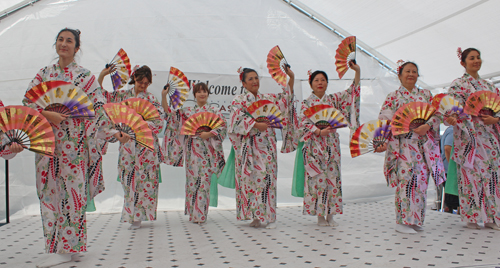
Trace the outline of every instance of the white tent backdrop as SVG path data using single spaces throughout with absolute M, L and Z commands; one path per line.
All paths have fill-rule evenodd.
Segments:
M 79 63 L 97 74 L 120 48 L 124 48 L 131 59 L 132 65 L 148 64 L 155 72 L 167 72 L 172 65 L 188 73 L 232 75 L 237 79 L 236 70 L 241 66 L 255 68 L 263 77 L 268 77 L 265 60 L 269 49 L 278 44 L 286 56 L 302 87 L 302 94 L 295 95 L 307 97 L 311 92 L 306 80 L 308 69 L 324 69 L 331 77 L 329 88 L 330 93 L 347 88 L 354 74 L 349 70 L 345 80 L 338 80 L 334 65 L 334 57 L 340 38 L 300 13 L 285 2 L 277 0 L 248 1 L 238 0 L 198 1 L 189 0 L 181 1 L 152 0 L 144 2 L 135 1 L 63 0 L 42 0 L 1 20 L 0 27 L 0 48 L 3 64 L 0 70 L 0 98 L 8 105 L 20 103 L 30 81 L 39 69 L 55 61 L 56 54 L 53 45 L 57 32 L 64 27 L 81 29 L 82 51 L 79 56 Z M 393 194 L 393 190 L 387 187 L 382 170 L 383 156 L 373 154 L 351 159 L 348 146 L 349 133 L 344 129 L 339 131 L 341 136 L 343 193 L 345 201 L 384 199 Z M 380 107 L 387 94 L 399 86 L 397 78 L 368 56 L 358 53 L 357 60 L 362 70 L 361 109 L 361 123 L 377 118 Z M 11 211 L 17 215 L 38 214 L 39 206 L 35 188 L 34 155 L 30 152 L 23 152 L 10 161 Z M 111 145 L 104 159 L 104 171 L 106 190 L 96 198 L 98 212 L 120 211 L 123 202 L 121 185 L 116 181 L 117 145 Z M 160 186 L 159 209 L 183 209 L 185 169 L 162 165 L 163 182 Z M 279 154 L 278 193 L 278 204 L 301 204 L 302 200 L 291 196 L 290 191 L 295 153 Z M 235 208 L 234 190 L 219 187 L 219 208 Z M 1 195 L 4 191 L 4 161 L 0 165 Z M 165 81 L 155 79 L 150 89 L 161 88 Z M 230 146 L 226 139 L 224 146 L 227 157 Z M 106 81 L 105 88 L 110 88 L 108 79 Z

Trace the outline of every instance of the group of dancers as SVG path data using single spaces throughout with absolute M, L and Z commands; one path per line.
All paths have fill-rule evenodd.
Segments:
M 60 113 L 45 110 L 25 97 L 23 104 L 37 110 L 51 123 L 57 141 L 53 158 L 36 154 L 36 184 L 40 205 L 46 252 L 56 254 L 40 263 L 37 267 L 46 267 L 71 261 L 74 253 L 86 251 L 87 232 L 86 223 L 87 203 L 103 190 L 102 159 L 107 142 L 120 142 L 118 166 L 118 174 L 125 194 L 121 222 L 131 223 L 130 229 L 139 229 L 142 221 L 154 221 L 156 216 L 161 163 L 176 166 L 186 166 L 186 189 L 185 212 L 193 223 L 204 224 L 207 220 L 212 177 L 220 175 L 224 167 L 233 166 L 236 196 L 237 220 L 250 220 L 252 227 L 276 228 L 277 149 L 275 132 L 269 123 L 255 121 L 246 110 L 254 101 L 267 100 L 279 107 L 282 117 L 282 154 L 296 151 L 303 159 L 303 167 L 297 167 L 303 174 L 303 214 L 317 216 L 319 226 L 338 226 L 332 217 L 343 212 L 339 135 L 333 127 L 319 128 L 303 112 L 314 105 L 323 104 L 332 106 L 342 113 L 349 128 L 353 131 L 359 126 L 360 100 L 360 67 L 352 60 L 348 65 L 355 73 L 354 81 L 346 90 L 327 95 L 328 75 L 321 70 L 310 74 L 309 83 L 313 93 L 303 101 L 298 116 L 294 106 L 294 72 L 286 65 L 285 72 L 290 79 L 280 94 L 261 94 L 259 76 L 255 70 L 247 68 L 240 70 L 240 79 L 246 91 L 234 99 L 231 105 L 229 120 L 219 128 L 203 131 L 194 136 L 182 135 L 180 130 L 187 117 L 200 112 L 210 112 L 223 117 L 219 110 L 206 104 L 210 93 L 205 83 L 195 84 L 192 91 L 197 105 L 174 110 L 167 103 L 168 85 L 164 88 L 160 101 L 147 90 L 152 81 L 152 70 L 146 66 L 139 67 L 130 78 L 131 89 L 109 92 L 102 87 L 103 78 L 113 71 L 113 66 L 106 67 L 97 78 L 88 70 L 78 65 L 74 58 L 80 47 L 80 31 L 66 28 L 57 33 L 55 47 L 59 58 L 58 63 L 42 68 L 28 86 L 28 90 L 42 82 L 58 80 L 70 82 L 84 90 L 93 103 L 96 115 L 93 119 L 70 118 Z M 455 126 L 453 159 L 457 164 L 461 218 L 469 228 L 480 228 L 478 223 L 483 222 L 486 228 L 500 230 L 500 191 L 498 183 L 500 126 L 498 117 L 487 115 L 461 120 L 436 113 L 425 123 L 407 134 L 394 136 L 376 149 L 376 153 L 385 152 L 384 173 L 389 186 L 396 187 L 396 232 L 415 233 L 422 230 L 425 216 L 427 187 L 431 174 L 437 186 L 446 180 L 437 141 L 433 139 L 442 121 Z M 130 98 L 140 98 L 152 103 L 160 115 L 159 119 L 147 121 L 154 138 L 154 150 L 147 150 L 125 133 L 117 130 L 103 110 L 105 103 L 117 103 Z M 415 87 L 419 74 L 417 64 L 406 62 L 397 69 L 401 86 L 387 96 L 378 118 L 391 120 L 396 111 L 405 104 L 416 101 L 430 103 L 433 98 L 429 90 Z M 463 105 L 470 94 L 482 90 L 500 93 L 491 83 L 479 77 L 478 72 L 481 67 L 480 51 L 470 48 L 459 53 L 460 63 L 465 69 L 465 74 L 451 83 L 449 93 Z M 11 158 L 24 149 L 21 145 L 9 142 L 5 135 L 1 135 L 0 157 Z M 225 160 L 222 143 L 227 134 L 231 141 L 235 159 Z M 163 144 L 157 139 L 165 122 L 166 128 Z

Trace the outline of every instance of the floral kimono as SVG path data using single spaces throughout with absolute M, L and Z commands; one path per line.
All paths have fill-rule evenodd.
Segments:
M 500 137 L 500 123 L 489 125 L 485 125 L 479 117 L 471 116 L 471 119 L 458 120 L 457 124 L 454 128 L 454 150 L 452 153 L 452 159 L 456 162 L 459 194 L 460 212 L 463 221 L 474 223 L 480 222 L 500 224 L 500 200 L 499 167 L 500 163 L 499 159 L 500 149 L 499 141 Z M 484 90 L 493 92 L 500 96 L 499 90 L 491 83 L 481 78 L 477 79 L 466 73 L 460 78 L 453 81 L 449 89 L 449 94 L 455 98 L 463 105 L 469 96 L 474 92 Z
M 385 156 L 384 173 L 388 184 L 392 187 L 396 187 L 395 202 L 396 208 L 396 222 L 399 224 L 422 226 L 425 218 L 426 198 L 426 191 L 428 186 L 429 176 L 433 176 L 436 185 L 439 185 L 445 181 L 443 164 L 440 155 L 440 149 L 438 143 L 434 140 L 435 132 L 439 127 L 441 120 L 441 115 L 436 113 L 426 122 L 431 128 L 426 135 L 422 136 L 417 134 L 412 131 L 406 134 L 391 137 L 387 145 L 387 150 Z M 430 104 L 432 100 L 432 96 L 429 90 L 414 88 L 410 91 L 402 86 L 398 90 L 389 93 L 382 107 L 379 117 L 380 120 L 392 120 L 393 116 L 398 109 L 404 105 L 411 102 L 425 102 Z
M 318 136 L 314 133 L 317 129 L 312 120 L 305 116 L 303 112 L 309 108 L 316 105 L 324 104 L 332 106 L 339 110 L 345 118 L 352 132 L 359 126 L 360 92 L 359 84 L 356 88 L 353 83 L 347 90 L 332 94 L 326 94 L 321 98 L 313 94 L 303 101 L 300 116 L 300 128 L 299 130 L 300 140 L 303 144 L 302 152 L 304 167 L 304 201 L 303 214 L 325 216 L 328 214 L 342 214 L 342 201 L 340 153 L 339 134 L 334 133 L 327 136 Z
M 235 154 L 235 160 L 237 212 L 237 220 L 249 220 L 258 219 L 263 223 L 272 223 L 276 221 L 276 203 L 277 159 L 276 138 L 274 129 L 268 128 L 262 132 L 252 127 L 256 122 L 247 112 L 247 107 L 257 100 L 269 100 L 275 103 L 279 108 L 283 117 L 283 126 L 282 133 L 283 141 L 281 152 L 286 153 L 292 152 L 297 148 L 297 143 L 295 131 L 297 127 L 297 121 L 294 103 L 294 97 L 287 86 L 281 94 L 264 94 L 258 93 L 256 97 L 248 91 L 234 98 L 231 107 L 230 120 L 228 130 Z
M 7 149 L 6 148 L 6 147 L 10 142 L 9 138 L 0 130 L 0 157 L 1 157 L 7 160 L 12 159 L 16 154 Z M 4 105 L 3 103 L 0 99 L 0 108 L 5 106 Z
M 167 125 L 163 147 L 165 154 L 165 163 L 174 166 L 182 167 L 185 158 L 186 180 L 185 215 L 189 215 L 189 221 L 196 222 L 206 222 L 210 200 L 211 179 L 213 175 L 219 176 L 225 164 L 223 148 L 222 143 L 226 135 L 227 129 L 225 124 L 217 129 L 210 131 L 215 136 L 205 140 L 196 135 L 181 135 L 180 131 L 184 122 L 193 114 L 201 112 L 210 112 L 216 114 L 225 121 L 221 112 L 217 109 L 207 104 L 201 107 L 198 106 L 179 109 L 170 113 L 167 112 Z M 217 187 L 217 183 L 213 186 Z
M 160 118 L 146 122 L 152 131 L 154 142 L 154 152 L 131 139 L 126 143 L 120 143 L 119 151 L 118 170 L 118 175 L 124 191 L 124 203 L 122 211 L 121 222 L 133 223 L 135 221 L 152 221 L 156 220 L 157 212 L 159 178 L 159 164 L 163 161 L 163 155 L 159 144 L 158 135 L 163 127 L 164 110 L 154 95 L 149 92 L 141 92 L 136 97 L 134 88 L 126 90 L 115 91 L 111 93 L 103 90 L 104 95 L 109 103 L 118 103 L 130 98 L 138 98 L 146 100 L 153 104 L 160 114 Z M 110 142 L 116 142 L 116 139 L 111 139 Z
M 86 223 L 86 217 L 87 197 L 93 198 L 104 189 L 104 184 L 101 167 L 102 158 L 97 143 L 97 138 L 104 138 L 112 136 L 117 131 L 112 129 L 112 125 L 102 107 L 105 102 L 98 83 L 90 71 L 78 65 L 74 61 L 64 68 L 56 64 L 41 69 L 29 85 L 28 90 L 42 82 L 59 80 L 70 82 L 79 87 L 86 93 L 94 105 L 96 115 L 94 119 L 69 118 L 64 120 L 58 125 L 52 124 L 56 142 L 54 155 L 53 159 L 40 154 L 35 155 L 37 193 L 40 200 L 41 215 L 45 240 L 45 249 L 47 253 L 70 253 L 86 251 L 87 232 Z M 41 112 L 44 110 L 24 97 L 23 104 Z

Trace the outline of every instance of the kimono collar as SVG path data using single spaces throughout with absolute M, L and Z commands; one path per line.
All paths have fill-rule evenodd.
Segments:
M 258 92 L 257 96 L 256 96 L 245 88 L 246 94 L 246 99 L 250 102 L 254 102 L 258 100 L 263 98 L 263 94 L 259 92 Z
M 469 74 L 468 73 L 464 73 L 463 78 L 467 80 L 480 80 L 481 78 L 479 75 L 478 73 L 478 79 L 476 79 Z
M 61 68 L 61 67 L 58 60 L 56 64 L 55 65 L 56 69 L 60 69 L 61 71 L 61 72 L 65 73 L 70 72 L 77 67 L 78 67 L 78 66 L 75 60 L 74 60 L 64 68 Z
M 140 95 L 143 94 L 147 97 L 148 93 L 147 88 L 144 92 L 140 92 L 139 95 L 138 93 L 136 97 L 142 96 Z M 134 97 L 135 95 L 135 86 L 130 89 L 131 91 L 131 93 Z
M 316 95 L 317 94 L 311 93 L 310 99 L 311 98 L 313 100 L 317 99 L 321 101 L 322 100 L 326 97 L 327 93 L 326 95 L 326 91 L 325 93 L 321 98 Z
M 401 91 L 404 95 L 404 92 L 408 92 L 409 94 L 416 93 L 417 93 L 421 90 L 419 89 L 415 86 L 411 91 L 406 88 L 402 85 L 401 85 L 399 89 L 399 91 Z
M 205 107 L 205 109 L 208 109 L 209 105 L 208 107 L 208 102 L 206 103 L 202 106 L 201 107 L 197 105 L 199 104 L 194 104 L 196 105 L 192 108 L 196 109 Z

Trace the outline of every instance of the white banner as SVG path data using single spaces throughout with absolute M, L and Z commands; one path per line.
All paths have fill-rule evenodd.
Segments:
M 188 99 L 184 104 L 184 107 L 193 107 L 196 103 L 192 91 L 193 86 L 197 83 L 202 82 L 206 83 L 209 89 L 210 93 L 208 101 L 209 105 L 218 107 L 225 117 L 229 119 L 229 107 L 236 96 L 246 92 L 239 80 L 239 75 L 225 75 L 217 74 L 195 73 L 185 73 L 189 81 L 191 89 Z M 157 98 L 161 99 L 161 92 L 168 79 L 169 71 L 153 71 L 153 83 L 149 86 L 148 91 L 154 94 Z M 271 77 L 260 77 L 260 87 L 259 91 L 262 93 L 281 93 L 282 91 L 281 86 L 275 82 Z M 298 100 L 302 99 L 301 83 L 297 80 L 294 87 L 294 91 Z

